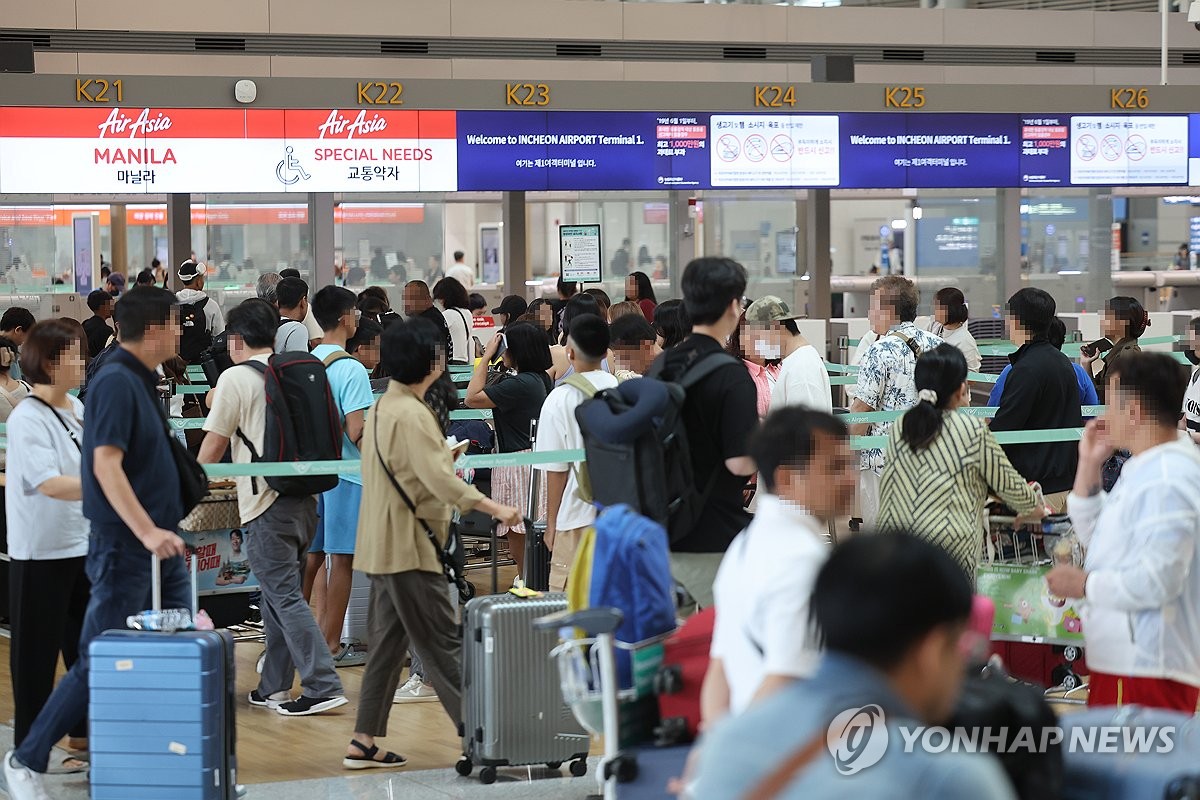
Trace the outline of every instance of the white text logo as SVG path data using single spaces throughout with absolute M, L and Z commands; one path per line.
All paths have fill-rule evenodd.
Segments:
M 370 119 L 367 119 L 365 110 L 359 112 L 357 116 L 353 121 L 341 115 L 337 109 L 331 111 L 325 122 L 318 127 L 319 138 L 323 139 L 327 136 L 344 136 L 348 139 L 353 139 L 355 135 L 362 135 L 384 130 L 387 126 L 387 120 L 377 114 Z
M 131 138 L 169 129 L 172 125 L 171 118 L 159 111 L 156 117 L 150 118 L 150 109 L 144 108 L 136 118 L 130 116 L 124 113 L 119 109 L 114 108 L 105 121 L 98 126 L 100 139 L 109 136 L 127 136 Z

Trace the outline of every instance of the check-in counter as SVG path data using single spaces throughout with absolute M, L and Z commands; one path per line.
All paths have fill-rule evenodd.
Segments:
M 1185 312 L 1200 309 L 1200 271 L 1182 270 L 1161 270 L 1157 271 L 1125 271 L 1112 273 L 1112 283 L 1115 293 L 1137 297 L 1150 311 Z
M 19 307 L 28 309 L 38 321 L 47 319 L 67 317 L 81 322 L 92 315 L 84 299 L 79 294 L 72 292 L 14 292 L 10 293 L 0 293 L 0 315 L 9 308 Z
M 869 331 L 870 327 L 869 321 L 864 317 L 833 318 L 828 322 L 830 350 L 830 360 L 836 363 L 849 364 L 856 348 L 847 343 L 851 340 L 858 340 Z
M 920 291 L 922 313 L 931 313 L 934 295 L 942 288 L 957 287 L 963 292 L 968 305 L 975 315 L 990 314 L 992 306 L 998 302 L 995 275 L 918 275 L 907 277 L 915 283 Z M 831 279 L 831 292 L 843 293 L 843 314 L 847 317 L 865 317 L 869 308 L 871 287 L 880 276 L 866 275 L 833 275 Z

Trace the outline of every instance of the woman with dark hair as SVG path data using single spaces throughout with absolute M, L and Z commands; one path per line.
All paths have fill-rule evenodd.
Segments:
M 981 365 L 981 355 L 975 340 L 967 327 L 968 310 L 964 295 L 958 288 L 947 287 L 938 291 L 935 296 L 933 317 L 927 330 L 962 351 L 967 363 L 969 372 L 978 372 Z
M 68 393 L 78 388 L 84 373 L 84 335 L 77 321 L 71 326 L 58 319 L 37 323 L 30 329 L 20 357 L 23 374 L 34 384 L 29 394 L 7 418 L 8 454 L 5 495 L 8 538 L 12 639 L 10 658 L 15 707 L 14 738 L 20 744 L 51 693 L 60 652 L 68 669 L 77 660 L 80 635 L 90 591 L 85 569 L 90 527 L 82 511 L 81 455 L 83 404 Z M 87 725 L 85 720 L 72 731 L 72 739 L 87 740 Z M 86 767 L 72 758 L 63 764 L 75 772 Z
M 882 531 L 909 530 L 948 551 L 973 581 L 985 534 L 984 509 L 989 495 L 996 494 L 1021 517 L 1040 518 L 1045 512 L 1038 503 L 1038 492 L 1017 473 L 983 419 L 955 412 L 968 403 L 970 392 L 965 358 L 955 346 L 944 343 L 917 359 L 914 375 L 919 401 L 890 429 L 882 476 L 878 528 Z
M 545 333 L 553 345 L 553 329 L 557 313 L 551 300 L 544 298 L 536 298 L 528 304 L 525 314 L 520 317 L 523 321 L 528 321 L 536 325 Z
M 656 297 L 649 277 L 645 272 L 637 271 L 630 274 L 626 279 L 626 301 L 636 302 L 641 309 L 643 314 L 648 322 L 653 322 L 655 309 L 657 305 Z
M 658 345 L 664 351 L 682 342 L 691 332 L 692 326 L 682 300 L 674 299 L 665 301 L 656 307 L 653 314 L 653 323 L 658 339 Z
M 575 373 L 566 355 L 566 342 L 571 323 L 577 318 L 586 314 L 594 315 L 603 320 L 607 319 L 595 297 L 585 292 L 574 296 L 564 305 L 561 318 L 561 332 L 557 343 L 551 347 L 553 365 L 549 373 L 556 387 Z M 608 371 L 607 359 L 603 370 Z
M 591 288 L 584 291 L 584 293 L 591 296 L 596 300 L 600 310 L 599 316 L 606 321 L 610 321 L 609 316 L 609 312 L 612 304 L 611 299 L 607 293 L 602 289 L 598 288 Z
M 406 324 L 390 326 L 383 334 L 383 364 L 392 382 L 370 410 L 361 445 L 364 507 L 372 510 L 360 518 L 355 557 L 356 566 L 369 576 L 371 584 L 369 621 L 372 649 L 363 678 L 355 732 L 344 754 L 343 767 L 352 769 L 403 767 L 407 761 L 400 755 L 380 750 L 374 739 L 387 735 L 387 722 L 409 647 L 421 655 L 425 674 L 452 723 L 461 725 L 461 640 L 439 553 L 448 535 L 452 512 L 478 510 L 512 526 L 522 519 L 518 509 L 495 503 L 455 475 L 454 458 L 435 419 L 421 398 L 445 370 L 446 359 L 440 331 L 431 322 L 417 317 Z M 438 541 L 431 543 L 426 525 Z
M 1149 314 L 1139 301 L 1132 297 L 1118 296 L 1108 300 L 1100 317 L 1101 334 L 1112 346 L 1106 352 L 1086 346 L 1081 349 L 1080 365 L 1091 376 L 1094 363 L 1098 360 L 1103 364 L 1093 378 L 1099 401 L 1103 404 L 1107 380 L 1111 367 L 1127 354 L 1140 351 L 1138 340 L 1150 323 Z
M 492 409 L 499 453 L 527 452 L 532 448 L 531 424 L 539 418 L 542 406 L 553 385 L 548 373 L 552 365 L 549 343 L 544 333 L 532 324 L 516 321 L 494 337 L 485 348 L 484 356 L 477 364 L 467 388 L 465 404 L 468 408 Z M 496 502 L 526 510 L 529 504 L 530 466 L 496 468 L 492 469 L 492 495 Z M 517 563 L 518 574 L 524 576 L 524 539 L 526 532 L 523 522 L 513 526 L 500 525 L 499 534 L 509 536 L 509 550 Z M 507 374 L 499 381 L 487 384 L 487 365 L 495 359 L 498 351 Z M 539 471 L 542 485 L 538 493 L 539 503 L 536 520 L 544 519 L 546 514 L 545 471 Z
M 442 311 L 451 334 L 452 348 L 449 358 L 450 363 L 468 364 L 472 362 L 475 354 L 472 346 L 473 318 L 470 308 L 469 295 L 462 283 L 452 278 L 442 278 L 433 286 L 432 297 Z
M 29 395 L 31 388 L 26 382 L 12 377 L 13 366 L 19 366 L 18 361 L 19 350 L 17 343 L 6 337 L 0 337 L 0 423 L 4 423 L 20 401 Z M 0 471 L 4 470 L 5 458 L 5 451 L 0 450 Z

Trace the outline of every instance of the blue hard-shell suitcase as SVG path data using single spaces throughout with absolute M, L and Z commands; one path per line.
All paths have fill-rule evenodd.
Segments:
M 234 642 L 229 631 L 179 631 L 174 633 L 112 629 L 96 637 L 89 645 L 90 782 L 92 800 L 232 800 L 236 794 Z

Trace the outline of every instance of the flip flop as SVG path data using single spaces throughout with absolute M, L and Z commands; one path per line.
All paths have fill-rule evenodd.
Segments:
M 384 753 L 382 760 L 375 759 L 379 752 L 378 746 L 368 747 L 356 740 L 352 739 L 350 744 L 362 752 L 363 756 L 344 756 L 343 761 L 343 767 L 347 769 L 358 770 L 378 768 L 398 768 L 406 766 L 407 760 L 402 756 L 390 751 Z
M 91 767 L 88 763 L 74 756 L 67 755 L 58 764 L 48 769 L 47 773 L 58 775 L 76 774 L 86 772 Z

